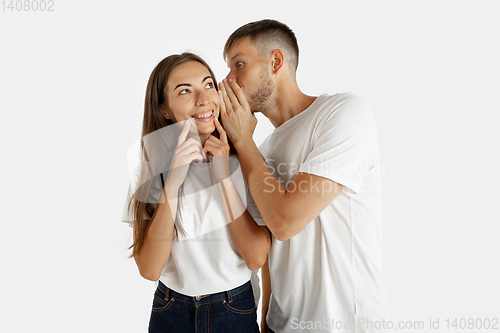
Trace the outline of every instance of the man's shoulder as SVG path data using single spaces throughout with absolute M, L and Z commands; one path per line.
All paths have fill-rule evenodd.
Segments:
M 329 109 L 336 108 L 341 108 L 357 106 L 358 107 L 369 107 L 368 102 L 362 97 L 352 92 L 346 92 L 342 93 L 338 93 L 331 95 L 325 94 L 318 96 L 318 107 L 323 108 Z
M 317 108 L 316 112 L 318 116 L 317 122 L 323 122 L 333 118 L 353 118 L 363 117 L 370 113 L 371 113 L 371 106 L 363 97 L 351 92 L 344 93 L 339 93 L 332 95 L 320 95 L 318 98 Z

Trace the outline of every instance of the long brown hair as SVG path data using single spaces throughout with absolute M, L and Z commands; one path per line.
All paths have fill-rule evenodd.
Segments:
M 218 88 L 214 73 L 205 61 L 200 57 L 192 53 L 187 52 L 180 54 L 176 54 L 166 57 L 155 67 L 150 76 L 146 90 L 141 139 L 141 157 L 142 163 L 140 167 L 139 184 L 131 195 L 128 205 L 129 212 L 134 218 L 134 243 L 129 247 L 133 250 L 131 257 L 139 254 L 144 244 L 144 239 L 151 222 L 155 209 L 151 192 L 155 186 L 163 185 L 164 180 L 161 172 L 167 172 L 170 165 L 171 156 L 175 148 L 180 130 L 176 131 L 176 126 L 170 126 L 171 131 L 157 131 L 174 123 L 170 119 L 166 119 L 160 109 L 160 105 L 166 103 L 165 90 L 169 76 L 173 69 L 186 62 L 195 61 L 204 65 L 209 72 L 214 82 L 215 87 L 218 91 Z M 179 231 L 183 232 L 181 221 L 180 208 L 183 195 L 183 186 L 181 186 L 178 196 L 178 204 L 174 227 L 174 237 L 176 237 Z M 230 153 L 237 154 L 233 146 L 229 141 Z M 214 131 L 213 135 L 219 138 L 218 132 Z M 154 149 L 145 148 L 154 146 Z M 147 135 L 147 144 L 145 143 Z M 153 135 L 149 135 L 156 131 Z

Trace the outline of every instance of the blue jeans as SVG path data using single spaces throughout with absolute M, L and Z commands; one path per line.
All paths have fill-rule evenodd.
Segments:
M 187 296 L 171 290 L 160 281 L 155 292 L 153 302 L 148 332 L 155 333 L 173 332 L 178 333 L 227 332 L 250 333 L 259 333 L 253 291 L 249 281 L 241 286 L 228 291 L 195 297 Z

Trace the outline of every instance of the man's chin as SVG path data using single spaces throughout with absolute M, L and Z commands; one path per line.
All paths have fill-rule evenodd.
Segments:
M 261 112 L 261 111 L 258 106 L 257 104 L 257 108 L 254 102 L 247 98 L 248 103 L 250 108 L 250 110 L 252 114 Z
M 258 113 L 262 113 L 262 105 L 259 105 L 255 106 L 251 104 L 249 105 L 250 107 L 250 111 L 251 109 L 252 114 Z
M 259 108 L 253 108 L 250 104 L 250 110 L 252 114 L 256 113 L 260 113 L 263 111 Z

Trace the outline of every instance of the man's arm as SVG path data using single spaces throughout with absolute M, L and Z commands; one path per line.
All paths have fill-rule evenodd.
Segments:
M 298 173 L 289 184 L 288 189 L 276 179 L 267 166 L 252 138 L 247 138 L 234 144 L 239 156 L 241 166 L 253 198 L 268 228 L 278 240 L 283 241 L 296 235 L 328 206 L 342 190 L 343 186 L 331 180 L 318 176 L 306 173 Z
M 251 112 L 243 92 L 235 82 L 224 81 L 220 86 L 221 108 L 222 119 L 227 132 L 231 139 L 237 151 L 241 166 L 253 198 L 267 226 L 276 238 L 281 241 L 289 239 L 297 234 L 311 221 L 332 202 L 341 191 L 343 186 L 326 178 L 306 173 L 298 173 L 290 183 L 288 189 L 279 182 L 269 170 L 252 137 L 257 122 L 255 117 Z

